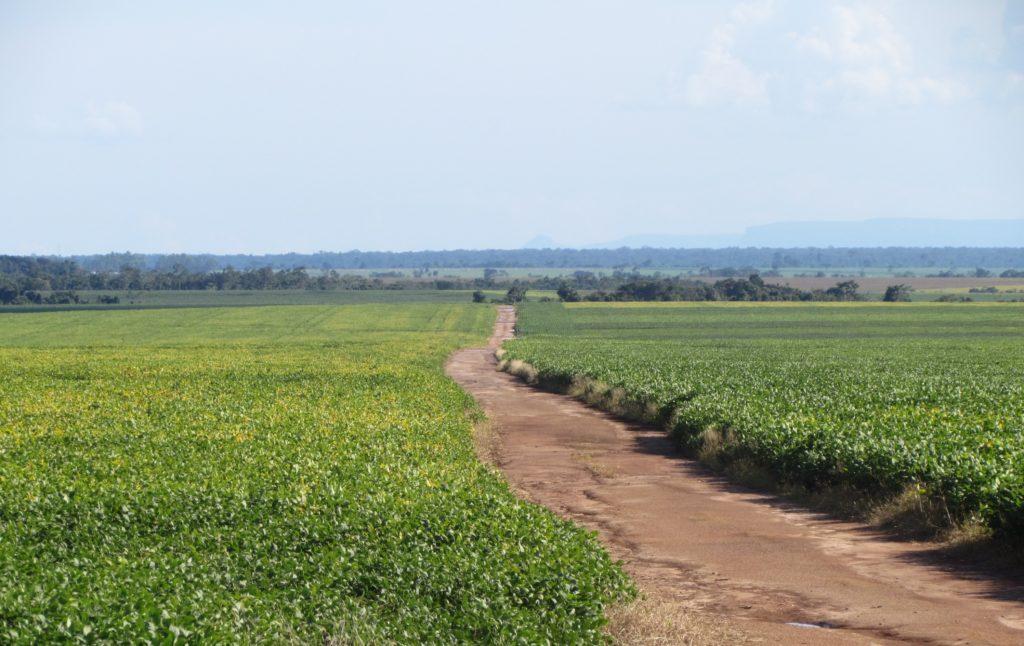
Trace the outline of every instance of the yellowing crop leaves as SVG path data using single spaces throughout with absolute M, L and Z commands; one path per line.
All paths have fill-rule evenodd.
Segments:
M 540 641 L 597 640 L 606 601 L 628 592 L 628 581 L 590 534 L 514 497 L 499 478 L 475 459 L 467 411 L 473 402 L 441 372 L 444 357 L 461 345 L 482 342 L 493 321 L 494 309 L 470 305 L 411 304 L 397 305 L 271 307 L 22 314 L 0 316 L 0 641 L 26 643 L 83 639 L 119 642 L 196 641 Z M 507 544 L 522 544 L 527 549 L 509 553 Z

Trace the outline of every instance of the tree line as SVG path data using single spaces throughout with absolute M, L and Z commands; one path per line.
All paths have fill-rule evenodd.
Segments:
M 620 284 L 612 291 L 596 290 L 583 293 L 579 292 L 579 282 L 564 280 L 557 287 L 558 300 L 563 302 L 702 301 L 855 301 L 864 299 L 858 292 L 859 284 L 852 280 L 842 281 L 827 289 L 803 290 L 788 286 L 765 283 L 761 276 L 753 274 L 746 278 L 729 278 L 712 283 L 676 277 L 664 278 L 636 277 Z M 530 285 L 521 281 L 515 281 L 503 298 L 490 298 L 481 290 L 475 291 L 472 296 L 473 302 L 507 303 L 512 304 L 524 301 Z M 894 285 L 888 290 L 884 300 L 891 301 L 909 300 L 909 287 L 905 285 Z M 541 301 L 554 300 L 544 296 Z
M 565 302 L 588 301 L 849 301 L 860 300 L 859 285 L 853 280 L 838 282 L 835 286 L 822 290 L 802 290 L 788 286 L 765 283 L 761 275 L 753 274 L 746 278 L 727 278 L 713 283 L 681 278 L 635 278 L 621 284 L 612 291 L 597 290 L 581 295 L 577 287 L 567 282 L 557 288 L 559 299 Z
M 727 248 L 723 249 L 625 248 L 615 249 L 508 249 L 389 252 L 360 251 L 246 255 L 117 253 L 50 258 L 57 261 L 72 261 L 87 271 L 115 272 L 126 266 L 142 270 L 172 271 L 175 266 L 190 272 L 203 273 L 233 268 L 241 271 L 269 267 L 276 270 L 304 267 L 318 270 L 371 269 L 476 268 L 542 267 L 557 268 L 585 267 L 606 269 L 731 267 L 768 269 L 773 268 L 931 268 L 942 271 L 952 267 L 1024 267 L 1024 249 L 1018 247 L 992 248 L 949 247 L 945 248 L 892 247 L 882 248 Z
M 738 276 L 735 268 L 709 269 L 700 273 L 706 277 L 726 276 L 715 282 L 617 269 L 608 273 L 578 270 L 567 276 L 544 276 L 513 280 L 501 269 L 485 267 L 478 278 L 437 277 L 438 272 L 420 268 L 410 278 L 399 272 L 374 272 L 369 276 L 346 274 L 333 270 L 310 271 L 303 268 L 277 269 L 269 266 L 240 270 L 230 267 L 220 270 L 192 271 L 179 264 L 167 269 L 144 269 L 126 264 L 115 271 L 89 271 L 73 260 L 38 257 L 0 256 L 0 304 L 80 303 L 79 291 L 218 290 L 395 290 L 410 289 L 477 290 L 476 300 L 486 300 L 483 289 L 509 289 L 505 301 L 514 302 L 523 299 L 526 289 L 557 290 L 562 300 L 626 301 L 689 300 L 781 301 L 856 300 L 858 285 L 853 281 L 840 282 L 828 289 L 807 291 L 763 281 L 771 272 L 761 275 L 754 270 L 745 278 Z M 908 300 L 910 288 L 905 285 L 893 285 L 887 292 L 885 300 Z M 100 295 L 99 303 L 117 303 L 116 295 Z M 1001 275 L 1014 276 L 1024 272 L 1008 270 Z
M 416 271 L 416 277 L 409 279 L 390 272 L 367 276 L 343 274 L 335 270 L 312 272 L 300 267 L 288 269 L 275 269 L 269 266 L 240 270 L 229 267 L 222 270 L 204 271 L 191 271 L 178 264 L 167 270 L 147 269 L 126 265 L 115 271 L 88 271 L 72 260 L 39 257 L 0 256 L 0 304 L 58 304 L 83 302 L 77 291 L 220 290 L 288 290 L 292 289 L 325 290 L 475 289 L 501 287 L 512 282 L 494 270 L 485 273 L 484 277 L 469 279 L 435 277 L 429 272 Z M 98 300 L 103 303 L 117 302 L 118 296 L 101 295 Z

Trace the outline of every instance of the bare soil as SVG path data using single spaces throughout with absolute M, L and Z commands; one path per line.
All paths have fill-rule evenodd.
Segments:
M 696 627 L 687 642 L 741 641 L 795 644 L 890 643 L 957 644 L 1024 644 L 1024 583 L 1010 575 L 981 574 L 938 556 L 935 544 L 896 540 L 866 525 L 836 520 L 769 494 L 730 484 L 698 463 L 681 456 L 663 430 L 623 422 L 565 396 L 539 391 L 496 369 L 494 351 L 513 334 L 514 310 L 502 307 L 489 347 L 458 351 L 447 364 L 448 374 L 476 398 L 490 419 L 489 455 L 519 494 L 597 532 L 602 541 L 664 614 L 686 617 Z M 636 632 L 630 642 L 669 643 Z

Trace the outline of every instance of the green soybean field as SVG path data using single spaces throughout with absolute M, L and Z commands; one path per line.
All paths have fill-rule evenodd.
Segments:
M 698 456 L 713 451 L 715 459 L 727 463 L 742 460 L 769 467 L 780 478 L 813 489 L 840 485 L 880 497 L 912 493 L 941 511 L 954 523 L 974 523 L 1019 541 L 1024 533 L 1024 307 L 1012 304 L 858 303 L 828 304 L 538 304 L 520 306 L 517 339 L 505 344 L 511 367 L 529 364 L 529 378 L 591 398 L 599 405 L 667 426 L 687 449 Z
M 591 534 L 513 495 L 499 475 L 476 459 L 472 435 L 475 404 L 441 370 L 446 357 L 457 347 L 483 343 L 495 318 L 493 307 L 445 303 L 406 303 L 265 307 L 27 313 L 0 315 L 0 643 L 80 642 L 123 643 L 320 643 L 599 642 L 605 604 L 631 594 L 631 584 Z

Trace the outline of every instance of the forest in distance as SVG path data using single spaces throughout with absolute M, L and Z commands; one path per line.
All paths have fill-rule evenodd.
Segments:
M 529 273 L 525 275 L 490 267 L 471 274 L 453 275 L 424 267 L 408 272 L 397 270 L 361 274 L 335 270 L 277 269 L 267 266 L 256 269 L 191 271 L 179 264 L 169 269 L 143 269 L 127 264 L 114 271 L 89 271 L 73 260 L 38 257 L 0 256 L 0 305 L 117 305 L 125 294 L 149 291 L 211 292 L 236 291 L 390 291 L 405 290 L 474 291 L 473 301 L 522 302 L 528 290 L 550 293 L 539 298 L 566 301 L 834 301 L 863 300 L 859 283 L 840 272 L 833 273 L 834 285 L 792 286 L 779 272 L 748 267 L 701 268 L 698 273 L 672 273 L 634 268 L 630 270 Z M 963 274 L 948 269 L 931 275 L 937 279 L 1011 279 L 1024 277 L 1024 270 L 1011 268 L 998 273 L 979 266 Z M 894 272 L 892 281 L 876 290 L 885 301 L 909 301 L 915 286 L 895 279 L 914 276 L 913 272 Z M 1012 285 L 1000 287 L 972 284 L 968 292 L 998 300 L 1018 300 L 1011 295 L 1023 292 Z M 963 293 L 937 294 L 938 300 L 973 301 L 972 297 Z M 508 290 L 503 299 L 497 299 L 482 290 Z M 811 277 L 825 279 L 827 273 L 819 270 Z M 82 295 L 82 291 L 94 292 L 94 302 Z
M 119 271 L 124 267 L 169 271 L 177 266 L 191 272 L 207 272 L 232 268 L 240 270 L 268 267 L 275 269 L 407 269 L 438 268 L 583 267 L 601 269 L 640 267 L 697 269 L 701 267 L 816 268 L 878 267 L 899 269 L 930 268 L 940 271 L 951 267 L 1024 268 L 1024 249 L 1017 247 L 987 248 L 961 247 L 903 247 L 751 248 L 697 249 L 681 248 L 623 248 L 614 249 L 507 249 L 416 251 L 404 252 L 364 251 L 270 254 L 143 254 L 130 252 L 46 257 L 53 260 L 70 260 L 89 272 Z

